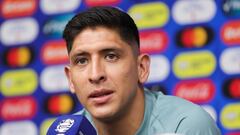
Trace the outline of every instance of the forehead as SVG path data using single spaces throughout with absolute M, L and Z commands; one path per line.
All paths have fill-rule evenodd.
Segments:
M 99 26 L 97 27 L 89 27 L 81 31 L 74 39 L 74 40 L 73 44 L 80 41 L 86 42 L 95 41 L 93 40 L 97 38 L 101 39 L 104 38 L 106 40 L 110 40 L 115 39 L 120 40 L 121 38 L 120 36 L 116 30 L 104 27 Z
M 73 42 L 72 51 L 70 52 L 74 53 L 76 51 L 86 51 L 99 50 L 109 48 L 113 48 L 111 47 L 118 48 L 123 48 L 125 47 L 130 48 L 130 45 L 121 39 L 120 35 L 115 30 L 103 27 L 97 27 L 95 28 L 87 28 L 80 32 L 75 38 Z

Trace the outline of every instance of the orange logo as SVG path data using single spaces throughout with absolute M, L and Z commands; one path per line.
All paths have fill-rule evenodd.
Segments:
M 3 17 L 7 18 L 23 16 L 29 16 L 33 14 L 36 10 L 37 6 L 37 1 L 35 0 L 3 0 L 1 8 L 1 13 Z
M 48 64 L 59 64 L 66 63 L 68 60 L 68 56 L 67 52 L 66 43 L 62 40 L 58 40 L 54 41 L 50 41 L 46 43 L 43 47 L 41 51 L 41 58 L 43 62 L 43 63 Z
M 228 45 L 240 45 L 240 22 L 239 20 L 237 21 L 230 21 L 224 24 L 221 30 L 221 38 L 224 43 Z

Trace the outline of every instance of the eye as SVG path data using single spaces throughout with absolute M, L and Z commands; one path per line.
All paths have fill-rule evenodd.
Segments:
M 86 65 L 88 63 L 88 59 L 86 58 L 77 58 L 75 63 L 79 65 Z
M 106 55 L 105 58 L 107 61 L 115 61 L 119 59 L 119 58 L 116 54 L 112 53 L 110 53 Z

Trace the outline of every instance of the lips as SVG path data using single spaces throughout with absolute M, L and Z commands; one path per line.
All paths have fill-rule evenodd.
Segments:
M 89 95 L 89 99 L 94 102 L 94 103 L 98 105 L 100 104 L 104 104 L 106 103 L 110 100 L 113 95 L 113 91 L 111 90 L 98 90 L 94 91 Z

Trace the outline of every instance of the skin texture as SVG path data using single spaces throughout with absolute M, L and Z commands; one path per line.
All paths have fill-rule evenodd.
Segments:
M 140 126 L 144 115 L 144 96 L 142 84 L 146 81 L 149 73 L 149 66 L 150 62 L 149 57 L 145 54 L 136 55 L 136 45 L 130 45 L 122 40 L 118 33 L 111 29 L 103 27 L 98 27 L 94 28 L 87 28 L 77 35 L 74 40 L 72 49 L 69 55 L 70 61 L 70 65 L 66 66 L 65 70 L 69 83 L 71 92 L 76 93 L 77 96 L 82 105 L 86 108 L 93 118 L 94 123 L 97 128 L 98 134 L 102 135 L 119 134 L 134 134 Z

